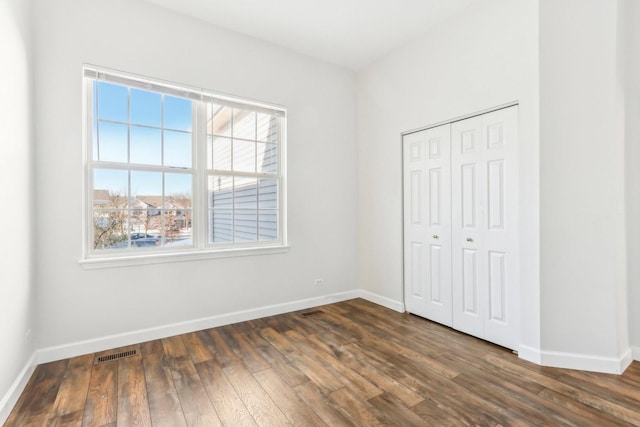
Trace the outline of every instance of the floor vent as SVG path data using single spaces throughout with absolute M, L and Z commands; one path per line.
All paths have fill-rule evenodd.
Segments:
M 315 310 L 313 311 L 312 311 L 301 313 L 301 316 L 304 317 L 308 317 L 316 314 L 320 314 L 324 312 L 321 310 Z
M 113 361 L 133 356 L 137 354 L 137 350 L 128 350 L 130 351 L 126 351 L 108 355 L 104 356 L 98 357 L 97 362 L 97 364 Z

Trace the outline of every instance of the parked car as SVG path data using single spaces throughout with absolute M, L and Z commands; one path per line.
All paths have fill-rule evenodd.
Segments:
M 151 235 L 143 233 L 133 233 L 129 236 L 131 240 L 135 240 L 143 238 L 151 238 L 156 237 Z
M 134 239 L 132 237 L 131 243 L 131 247 L 150 247 L 159 246 L 161 242 L 161 238 L 153 236 L 155 237 L 146 237 Z

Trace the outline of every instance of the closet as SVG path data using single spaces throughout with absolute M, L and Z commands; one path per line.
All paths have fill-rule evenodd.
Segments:
M 407 311 L 472 335 L 515 350 L 519 344 L 518 206 L 517 105 L 483 114 L 403 135 L 404 271 L 404 298 Z

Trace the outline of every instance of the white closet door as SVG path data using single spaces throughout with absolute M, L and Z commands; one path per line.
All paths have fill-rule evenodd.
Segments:
M 452 222 L 453 310 L 453 327 L 462 331 L 510 348 L 516 348 L 519 343 L 518 215 L 517 170 L 517 107 L 511 107 L 480 116 L 452 123 Z
M 486 273 L 482 244 L 482 189 L 486 184 L 482 182 L 485 175 L 483 170 L 482 129 L 482 118 L 479 116 L 452 123 L 452 258 L 453 280 L 453 328 L 482 338 L 484 332 L 483 323 L 485 300 L 484 295 L 485 285 L 482 280 Z
M 403 137 L 404 167 L 404 211 L 405 303 L 407 311 L 446 325 L 452 326 L 451 249 L 451 191 L 450 124 L 407 135 Z
M 518 140 L 517 124 L 518 110 L 516 106 L 483 115 L 483 134 L 485 138 L 487 174 L 485 248 L 487 255 L 487 271 L 488 296 L 487 317 L 485 323 L 485 339 L 515 350 L 520 343 L 519 276 L 518 170 L 517 144 Z

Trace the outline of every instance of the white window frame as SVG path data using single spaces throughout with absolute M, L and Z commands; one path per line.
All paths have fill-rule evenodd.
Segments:
M 79 263 L 88 269 L 218 258 L 279 253 L 287 252 L 289 248 L 287 241 L 286 121 L 287 110 L 280 106 L 220 94 L 209 91 L 96 66 L 85 64 L 83 69 L 83 256 Z M 192 232 L 193 246 L 184 248 L 168 247 L 138 250 L 124 249 L 99 251 L 93 250 L 93 167 L 123 170 L 143 170 L 171 172 L 171 168 L 166 166 L 143 166 L 124 163 L 93 161 L 92 82 L 98 80 L 190 98 L 193 102 L 192 121 L 192 199 Z M 254 173 L 245 173 L 234 171 L 216 171 L 207 169 L 207 106 L 208 102 L 236 105 L 258 111 L 266 111 L 279 116 L 279 139 L 277 145 L 278 174 Z M 275 179 L 279 180 L 278 203 L 278 240 L 229 243 L 209 243 L 209 212 L 207 183 L 209 175 L 244 176 Z M 185 172 L 189 169 L 175 168 L 174 172 Z

